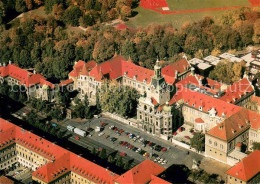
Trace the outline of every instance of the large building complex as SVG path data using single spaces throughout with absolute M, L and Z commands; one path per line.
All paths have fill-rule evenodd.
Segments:
M 28 168 L 31 168 L 33 172 L 32 177 L 33 181 L 43 184 L 53 183 L 60 184 L 68 183 L 69 184 L 76 184 L 93 183 L 108 184 L 116 183 L 120 184 L 131 183 L 156 183 L 156 181 L 167 184 L 168 182 L 156 176 L 166 170 L 162 167 L 149 160 L 146 160 L 127 172 L 121 176 L 113 172 L 79 156 L 48 141 L 3 119 L 0 118 L 0 169 L 7 169 L 14 165 L 19 164 Z
M 60 83 L 59 86 L 64 86 L 68 85 L 73 86 L 73 90 L 78 90 L 80 97 L 88 95 L 91 104 L 96 104 L 96 96 L 106 80 L 115 80 L 123 86 L 129 86 L 137 90 L 142 95 L 138 101 L 136 123 L 138 128 L 148 133 L 166 140 L 171 140 L 175 130 L 181 125 L 175 123 L 173 115 L 175 111 L 181 112 L 184 119 L 184 123 L 192 126 L 197 131 L 202 131 L 206 136 L 206 156 L 211 157 L 222 162 L 233 165 L 246 156 L 241 153 L 237 147 L 246 146 L 251 151 L 253 142 L 260 142 L 259 128 L 260 128 L 259 114 L 248 109 L 244 109 L 254 97 L 254 88 L 246 74 L 238 81 L 231 85 L 226 84 L 205 78 L 202 76 L 195 74 L 194 69 L 185 58 L 178 61 L 165 67 L 161 68 L 159 60 L 157 60 L 153 70 L 146 69 L 133 63 L 130 57 L 128 60 L 121 56 L 115 55 L 111 60 L 98 64 L 94 61 L 85 62 L 80 60 L 74 64 L 73 69 L 69 74 L 69 79 Z M 13 63 L 6 66 L 0 67 L 0 75 L 2 80 L 13 81 L 20 85 L 24 84 L 28 88 L 35 85 L 37 89 L 45 89 L 49 93 L 54 86 L 38 74 L 32 74 L 13 65 Z M 37 92 L 35 97 L 46 99 L 53 100 L 53 96 Z M 234 56 L 226 54 L 222 54 L 219 58 L 233 58 L 236 63 Z M 208 57 L 204 59 L 210 62 L 214 62 L 217 57 Z

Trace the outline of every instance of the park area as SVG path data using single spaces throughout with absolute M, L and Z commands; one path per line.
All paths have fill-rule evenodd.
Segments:
M 217 0 L 219 1 L 213 0 L 141 0 L 139 6 L 134 10 L 138 13 L 136 16 L 130 19 L 127 25 L 131 27 L 146 26 L 153 23 L 159 24 L 168 23 L 172 23 L 174 27 L 179 28 L 183 25 L 183 23 L 188 21 L 191 22 L 198 20 L 206 16 L 210 16 L 214 18 L 220 18 L 223 14 L 231 9 L 243 7 L 260 7 L 260 0 L 231 0 L 227 1 L 225 0 Z

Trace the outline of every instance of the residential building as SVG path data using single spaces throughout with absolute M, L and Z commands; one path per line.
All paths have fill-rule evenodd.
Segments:
M 41 75 L 36 73 L 35 71 L 32 73 L 26 70 L 20 68 L 14 64 L 13 65 L 10 61 L 7 66 L 3 65 L 4 66 L 0 66 L 0 82 L 2 83 L 5 81 L 8 85 L 13 86 L 13 85 L 24 86 L 26 90 L 26 92 L 28 99 L 32 97 L 33 97 L 44 100 L 50 101 L 54 101 L 55 99 L 54 91 L 55 85 L 50 82 L 46 80 L 46 78 Z
M 226 179 L 226 183 L 228 184 L 239 183 L 243 184 L 258 183 L 260 182 L 260 151 L 258 150 L 257 150 L 247 156 L 234 166 L 226 171 L 227 176 Z

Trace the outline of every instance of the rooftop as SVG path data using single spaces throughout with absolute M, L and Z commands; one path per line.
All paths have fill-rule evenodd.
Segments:
M 227 174 L 234 177 L 244 181 L 246 182 L 253 178 L 255 176 L 260 172 L 260 161 L 259 163 L 260 157 L 260 151 L 258 150 L 255 151 L 243 159 L 238 163 L 227 171 L 226 170 L 226 174 Z

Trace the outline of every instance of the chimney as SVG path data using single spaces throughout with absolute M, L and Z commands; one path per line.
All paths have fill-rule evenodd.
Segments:
M 36 74 L 36 72 L 37 71 L 33 70 L 33 74 Z
M 175 77 L 177 80 L 178 76 L 178 71 L 176 69 L 175 73 Z
M 4 68 L 6 65 L 4 62 L 3 64 Z
M 2 63 L 0 63 L 0 67 L 2 67 Z
M 11 61 L 11 60 L 9 60 L 9 64 L 13 63 Z

